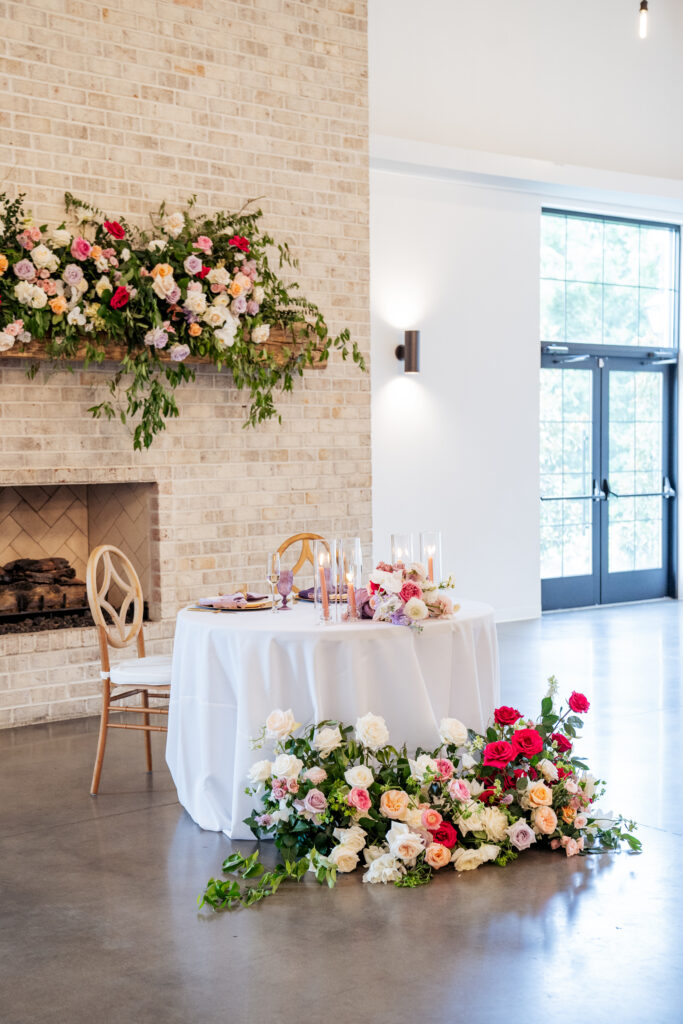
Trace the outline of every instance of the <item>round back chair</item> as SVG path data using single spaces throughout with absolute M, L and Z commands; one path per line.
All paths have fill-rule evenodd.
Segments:
M 290 537 L 279 546 L 277 553 L 281 556 L 290 548 L 298 544 L 302 545 L 299 556 L 291 569 L 295 578 L 297 574 L 305 565 L 310 564 L 312 572 L 315 572 L 315 567 L 313 551 L 311 545 L 311 541 L 322 541 L 326 543 L 325 539 L 320 535 L 313 533 L 300 533 Z M 294 593 L 298 593 L 299 587 L 293 586 Z
M 115 648 L 125 648 L 136 639 L 141 630 L 144 610 L 144 603 L 140 581 L 132 564 L 123 552 L 111 545 L 101 545 L 93 550 L 88 560 L 86 576 L 87 594 L 91 612 L 96 624 L 106 632 L 108 644 Z M 128 613 L 132 606 L 133 610 L 132 622 L 127 623 Z M 112 604 L 115 593 L 118 609 Z M 110 621 L 105 616 L 105 611 Z

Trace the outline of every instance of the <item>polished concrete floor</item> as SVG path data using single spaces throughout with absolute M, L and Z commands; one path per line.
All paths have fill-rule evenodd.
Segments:
M 500 631 L 503 701 L 534 713 L 550 672 L 558 674 L 563 691 L 585 690 L 592 702 L 583 748 L 597 774 L 610 780 L 607 803 L 639 819 L 645 853 L 566 859 L 560 854 L 529 853 L 507 869 L 488 867 L 460 876 L 442 873 L 430 887 L 414 890 L 362 885 L 359 877 L 346 877 L 332 893 L 312 882 L 283 888 L 276 898 L 246 912 L 220 915 L 196 911 L 195 897 L 231 847 L 223 836 L 200 831 L 177 804 L 158 736 L 154 776 L 144 774 L 141 735 L 115 732 L 106 759 L 100 798 L 87 796 L 96 732 L 92 720 L 0 732 L 0 1023 L 5 1024 L 197 1024 L 331 1020 L 338 1024 L 441 1022 L 486 1024 L 519 1019 L 670 1024 L 683 1022 L 683 817 L 681 811 L 681 659 L 683 604 L 664 602 L 545 616 L 541 621 L 502 625 Z

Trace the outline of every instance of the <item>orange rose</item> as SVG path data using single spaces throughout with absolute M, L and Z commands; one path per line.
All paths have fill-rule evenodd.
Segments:
M 0 277 L 7 271 L 8 267 L 8 261 L 5 256 L 0 254 Z
M 437 870 L 448 865 L 451 859 L 451 851 L 443 845 L 435 842 L 430 844 L 426 849 L 425 856 L 425 861 L 433 868 Z
M 242 293 L 243 289 L 241 284 L 235 280 L 233 280 L 227 290 L 232 297 L 235 298 L 239 297 Z
M 566 806 L 562 808 L 562 817 L 563 821 L 567 824 L 572 824 L 576 816 L 576 810 L 570 806 Z
M 531 807 L 548 806 L 552 805 L 552 790 L 541 781 L 537 781 L 529 785 L 526 792 L 529 803 Z
M 543 806 L 539 806 L 534 810 L 532 822 L 534 829 L 542 834 L 549 835 L 554 832 L 557 826 L 557 816 L 551 807 Z
M 67 300 L 62 296 L 57 296 L 50 300 L 49 304 L 52 311 L 55 315 L 63 314 L 67 308 Z
M 404 819 L 408 809 L 409 799 L 406 792 L 399 790 L 388 790 L 382 794 L 380 801 L 380 812 L 385 816 L 392 819 L 400 820 Z
M 153 278 L 172 276 L 173 272 L 172 266 L 166 263 L 157 263 L 151 271 L 151 274 Z
M 196 337 L 202 333 L 202 329 L 200 325 L 196 323 L 191 323 L 188 329 L 189 336 Z
M 93 245 L 90 250 L 90 257 L 95 260 L 99 259 L 102 255 L 102 248 L 98 245 Z

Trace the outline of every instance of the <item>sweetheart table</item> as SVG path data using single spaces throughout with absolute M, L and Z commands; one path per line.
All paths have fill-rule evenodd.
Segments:
M 224 832 L 233 839 L 254 838 L 243 820 L 252 810 L 253 799 L 244 792 L 251 763 L 272 753 L 269 744 L 261 752 L 250 749 L 250 739 L 259 732 L 268 714 L 275 708 L 292 709 L 297 720 L 305 724 L 332 718 L 350 724 L 369 711 L 386 718 L 392 744 L 433 749 L 438 743 L 438 724 L 442 717 L 454 717 L 482 732 L 499 698 L 498 648 L 492 607 L 467 601 L 452 619 L 426 621 L 422 634 L 390 623 L 369 621 L 318 626 L 313 606 L 300 602 L 289 612 L 254 611 L 220 612 L 183 608 L 176 622 L 166 758 L 182 805 L 201 828 Z

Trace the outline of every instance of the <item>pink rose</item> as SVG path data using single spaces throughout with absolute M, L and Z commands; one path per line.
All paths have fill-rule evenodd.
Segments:
M 305 810 L 315 814 L 319 814 L 327 808 L 327 800 L 323 793 L 316 788 L 312 788 L 306 795 L 304 799 L 304 806 Z
M 446 781 L 451 778 L 454 772 L 454 766 L 451 760 L 446 758 L 436 758 L 437 775 L 436 778 L 440 781 Z
M 18 319 L 4 328 L 5 333 L 9 334 L 11 336 L 16 337 L 23 329 L 23 319 Z
M 435 808 L 427 808 L 422 811 L 421 819 L 424 827 L 430 831 L 434 831 L 439 828 L 443 820 L 442 816 Z
M 83 261 L 87 259 L 91 251 L 91 244 L 84 238 L 78 237 L 73 240 L 71 248 L 71 255 L 76 259 Z
M 298 782 L 294 779 L 289 779 L 287 782 L 287 788 L 290 793 L 294 794 L 298 793 L 299 787 Z
M 405 582 L 403 585 L 399 593 L 400 598 L 405 604 L 412 598 L 422 599 L 422 589 L 415 583 L 411 582 Z
M 190 255 L 185 260 L 183 265 L 185 270 L 188 274 L 195 275 L 199 273 L 202 269 L 202 261 L 196 255 Z
M 565 780 L 565 787 L 568 793 L 573 794 L 578 794 L 578 785 L 573 779 Z
M 567 857 L 571 857 L 577 855 L 581 849 L 577 840 L 567 837 L 563 837 L 561 843 L 565 850 Z
M 206 236 L 199 236 L 193 244 L 193 247 L 202 251 L 207 255 L 211 255 L 213 243 L 211 239 Z
M 272 785 L 272 790 L 271 788 L 272 795 L 275 800 L 281 800 L 286 798 L 288 794 L 287 783 L 287 779 L 274 779 Z
M 556 838 L 551 840 L 550 845 L 551 849 L 554 850 L 558 849 L 560 846 L 560 840 Z
M 75 264 L 68 264 L 65 268 L 62 274 L 62 278 L 69 286 L 73 287 L 79 284 L 83 278 L 83 272 L 81 268 Z
M 451 799 L 462 802 L 468 801 L 471 799 L 471 795 L 468 784 L 464 780 L 458 779 L 453 779 L 448 786 L 448 792 Z
M 273 822 L 272 816 L 268 813 L 264 813 L 256 818 L 256 823 L 259 827 L 266 828 L 271 826 Z
M 304 779 L 312 782 L 316 786 L 318 785 L 327 778 L 327 773 L 322 767 L 314 766 L 305 771 L 303 774 Z
M 371 798 L 366 788 L 359 787 L 352 788 L 347 797 L 347 803 L 351 806 L 362 812 L 366 812 L 371 806 Z

